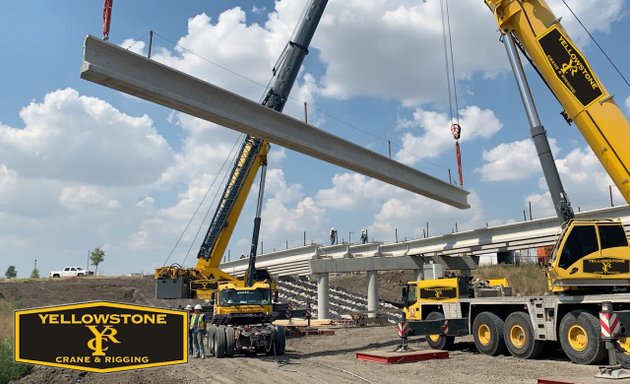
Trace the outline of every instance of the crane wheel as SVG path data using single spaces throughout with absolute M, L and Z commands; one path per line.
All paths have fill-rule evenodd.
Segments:
M 274 342 L 275 354 L 276 356 L 280 356 L 284 355 L 286 346 L 286 331 L 284 327 L 282 326 L 278 326 L 275 333 L 274 338 Z
M 608 355 L 601 338 L 599 320 L 591 313 L 581 310 L 575 310 L 566 314 L 560 322 L 559 337 L 562 349 L 570 360 L 579 364 L 596 364 L 600 362 Z
M 489 355 L 494 356 L 504 353 L 505 349 L 505 344 L 503 331 L 504 329 L 504 324 L 503 320 L 493 313 L 485 311 L 478 314 L 475 318 L 473 324 L 473 336 L 475 345 L 479 352 Z
M 427 343 L 432 349 L 443 350 L 449 350 L 453 346 L 455 337 L 453 336 L 448 336 L 440 334 L 434 334 L 432 335 L 425 335 Z M 432 312 L 427 315 L 426 320 L 441 320 L 446 317 L 440 312 Z
M 543 342 L 539 340 L 535 340 L 534 332 L 530 317 L 527 313 L 519 311 L 513 313 L 508 316 L 505 322 L 504 327 L 505 343 L 507 348 L 512 356 L 525 359 L 531 359 L 539 356 L 543 350 L 544 346 Z
M 210 325 L 208 330 L 207 341 L 207 348 L 208 354 L 214 355 L 214 337 L 217 327 L 214 325 Z
M 234 328 L 230 327 L 225 327 L 226 347 L 226 357 L 233 357 L 235 352 L 235 344 L 236 346 L 235 337 L 235 332 Z
M 224 358 L 226 355 L 226 337 L 225 326 L 221 325 L 215 330 L 214 335 L 214 348 L 213 353 L 216 358 Z

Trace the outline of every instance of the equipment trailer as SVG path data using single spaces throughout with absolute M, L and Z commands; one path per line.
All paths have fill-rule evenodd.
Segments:
M 611 336 L 618 341 L 615 346 L 619 352 L 616 357 L 623 363 L 630 363 L 630 353 L 625 336 L 620 333 L 621 325 L 614 326 L 614 321 L 604 320 L 600 326 L 599 314 L 605 304 L 616 311 L 630 310 L 630 293 L 591 294 L 577 295 L 510 296 L 501 285 L 462 290 L 453 287 L 455 282 L 462 287 L 471 287 L 469 277 L 463 277 L 439 279 L 410 283 L 406 290 L 405 316 L 409 331 L 408 335 L 426 335 L 428 344 L 435 349 L 449 349 L 457 337 L 472 335 L 477 349 L 482 353 L 493 356 L 508 352 L 516 357 L 530 359 L 540 355 L 547 341 L 559 341 L 562 349 L 571 360 L 580 364 L 600 363 L 607 355 L 603 340 Z M 602 335 L 603 327 L 613 328 L 609 334 Z

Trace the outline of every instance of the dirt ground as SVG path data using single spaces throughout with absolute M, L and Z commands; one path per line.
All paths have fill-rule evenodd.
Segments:
M 402 364 L 385 365 L 355 359 L 356 352 L 373 352 L 377 350 L 391 350 L 399 343 L 394 326 L 383 327 L 337 328 L 333 336 L 310 336 L 288 339 L 286 356 L 279 357 L 241 356 L 225 359 L 193 359 L 187 364 L 123 372 L 100 374 L 38 366 L 32 374 L 16 382 L 20 384 L 69 383 L 99 384 L 132 383 L 136 384 L 169 383 L 192 383 L 207 382 L 233 384 L 254 381 L 261 384 L 270 383 L 436 383 L 454 384 L 463 383 L 536 383 L 537 378 L 567 375 L 580 378 L 582 383 L 596 383 L 593 377 L 598 367 L 574 365 L 559 351 L 548 352 L 540 360 L 522 360 L 507 356 L 491 357 L 475 353 L 471 338 L 462 338 L 455 351 L 451 351 L 449 359 Z M 0 298 L 14 302 L 18 308 L 24 308 L 96 300 L 102 300 L 160 306 L 177 306 L 172 302 L 153 299 L 154 280 L 146 278 L 102 278 L 8 282 L 0 282 Z M 414 349 L 429 349 L 420 338 L 414 338 L 411 345 Z M 155 347 L 160 348 L 159 339 L 154 341 Z M 364 277 L 358 276 L 357 282 L 364 281 Z M 356 292 L 365 292 L 361 287 Z M 349 289 L 353 283 L 347 283 Z

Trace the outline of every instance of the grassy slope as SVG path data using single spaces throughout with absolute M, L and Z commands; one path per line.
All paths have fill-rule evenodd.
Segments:
M 535 264 L 526 263 L 519 265 L 509 265 L 503 264 L 499 265 L 485 266 L 479 268 L 473 272 L 473 276 L 480 279 L 501 278 L 507 278 L 509 285 L 512 287 L 514 295 L 544 295 L 547 291 L 547 286 L 545 273 L 545 269 Z

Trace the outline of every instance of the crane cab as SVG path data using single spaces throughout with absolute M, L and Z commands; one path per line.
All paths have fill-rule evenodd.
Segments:
M 549 289 L 553 292 L 563 292 L 573 290 L 582 292 L 586 290 L 594 291 L 609 290 L 615 286 L 615 290 L 626 291 L 630 288 L 630 249 L 626 233 L 621 220 L 571 220 L 564 227 L 556 244 L 547 274 Z

